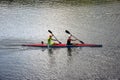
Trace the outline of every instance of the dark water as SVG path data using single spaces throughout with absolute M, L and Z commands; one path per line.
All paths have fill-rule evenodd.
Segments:
M 120 78 L 120 33 L 119 35 L 120 27 L 120 3 L 114 3 L 110 4 L 97 5 L 79 6 L 58 6 L 54 7 L 46 6 L 40 6 L 18 5 L 16 4 L 12 5 L 0 4 L 0 80 L 119 80 Z M 64 31 L 66 29 L 76 36 L 80 39 L 87 43 L 103 44 L 103 48 L 72 48 L 70 51 L 66 48 L 54 49 L 49 50 L 45 48 L 37 48 L 18 46 L 22 44 L 33 43 L 38 43 L 42 41 L 42 40 L 46 42 L 49 34 L 47 30 L 50 29 L 61 42 L 65 43 L 68 36 Z

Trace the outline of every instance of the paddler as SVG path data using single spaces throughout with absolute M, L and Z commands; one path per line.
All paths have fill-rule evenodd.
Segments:
M 74 39 L 70 38 L 73 36 L 71 35 L 70 35 L 67 40 L 67 45 L 75 45 L 77 43 L 71 43 L 71 41 L 76 41 L 78 39 Z
M 48 41 L 48 45 L 50 45 L 59 44 L 52 41 L 56 41 L 57 40 L 52 38 L 53 36 L 54 35 L 49 35 Z

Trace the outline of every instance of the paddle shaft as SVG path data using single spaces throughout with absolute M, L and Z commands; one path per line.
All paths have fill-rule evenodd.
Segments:
M 52 34 L 56 40 L 57 41 L 61 44 L 61 43 L 52 32 L 53 31 L 48 30 L 48 32 Z
M 80 40 L 76 37 L 72 35 L 73 37 L 82 43 L 84 43 L 84 42 Z
M 84 44 L 84 42 L 80 40 L 69 32 L 70 31 L 66 30 L 64 31 L 69 34 L 75 38 L 76 39 L 83 44 Z

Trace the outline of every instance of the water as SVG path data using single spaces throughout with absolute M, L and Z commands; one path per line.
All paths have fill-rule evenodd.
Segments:
M 75 6 L 46 6 L 48 5 L 43 6 L 35 5 L 37 6 L 23 5 L 14 4 L 12 5 L 0 4 L 0 80 L 119 80 L 120 78 L 120 53 L 120 33 L 119 35 L 120 27 L 120 3 L 114 3 L 110 4 L 97 5 Z M 63 30 L 68 30 L 77 37 L 84 42 L 89 43 L 101 44 L 104 46 L 101 48 L 72 48 L 70 51 L 66 48 L 54 49 L 39 48 L 27 47 L 20 46 L 21 44 L 34 43 L 38 43 L 42 41 L 46 42 L 49 34 L 47 30 L 50 29 L 61 42 L 65 43 L 68 36 Z

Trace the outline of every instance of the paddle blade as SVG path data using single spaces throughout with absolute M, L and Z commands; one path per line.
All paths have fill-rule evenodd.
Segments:
M 66 33 L 71 34 L 68 30 L 65 30 Z
M 60 41 L 59 44 L 62 44 Z
M 83 41 L 79 41 L 83 44 L 85 43 Z
M 50 30 L 47 31 L 52 34 L 52 31 Z

